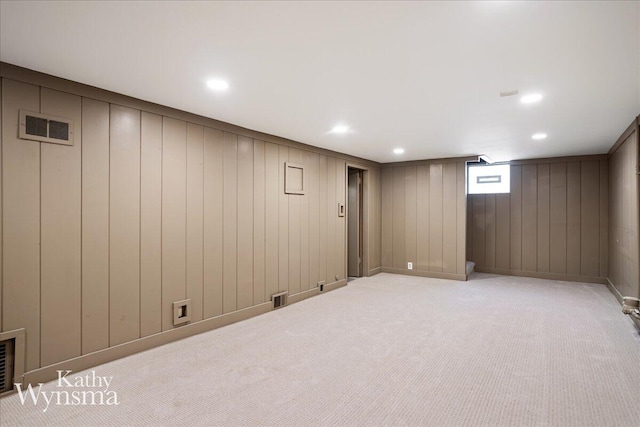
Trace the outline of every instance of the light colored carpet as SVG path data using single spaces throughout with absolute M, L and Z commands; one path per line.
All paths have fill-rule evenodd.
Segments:
M 119 407 L 50 406 L 45 414 L 42 405 L 21 406 L 17 394 L 0 400 L 0 425 L 243 425 L 311 425 L 520 426 L 524 425 L 583 426 L 639 426 L 640 340 L 636 330 L 605 286 L 488 275 L 475 273 L 469 283 L 384 274 L 352 282 L 346 287 L 258 317 L 97 367 L 96 375 L 114 377 L 111 389 L 118 392 Z

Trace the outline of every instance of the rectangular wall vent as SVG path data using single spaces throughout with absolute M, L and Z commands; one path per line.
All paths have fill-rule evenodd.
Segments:
M 276 309 L 280 308 L 286 305 L 287 304 L 287 300 L 288 292 L 286 291 L 284 292 L 283 292 L 272 295 L 273 308 Z
M 14 342 L 13 338 L 8 340 L 0 341 L 0 393 L 3 393 L 12 390 L 13 386 L 12 382 L 14 370 Z
M 71 120 L 49 115 L 42 114 L 23 110 L 20 109 L 19 138 L 29 140 L 74 146 L 73 145 L 73 123 Z

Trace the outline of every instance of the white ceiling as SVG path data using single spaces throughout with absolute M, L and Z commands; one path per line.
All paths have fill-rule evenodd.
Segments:
M 382 162 L 458 156 L 484 153 L 498 160 L 606 152 L 640 111 L 640 2 L 408 2 L 175 2 L 34 2 L 2 1 L 0 8 L 0 60 L 113 91 L 302 142 Z M 499 91 L 541 92 L 546 97 L 537 105 L 521 105 L 518 97 L 499 98 Z M 231 88 L 224 94 L 211 93 L 204 84 L 211 77 L 227 78 Z M 354 130 L 345 136 L 327 133 L 333 125 L 344 123 Z M 550 135 L 546 141 L 531 141 L 531 134 L 542 131 Z M 406 153 L 400 156 L 391 153 L 394 147 L 405 147 Z

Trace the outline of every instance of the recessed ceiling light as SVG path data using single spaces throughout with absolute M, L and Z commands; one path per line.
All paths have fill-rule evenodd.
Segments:
M 545 133 L 537 133 L 532 135 L 532 139 L 537 140 L 542 140 L 547 138 L 547 134 Z
M 542 94 L 536 93 L 532 93 L 534 94 L 528 94 L 521 97 L 521 102 L 525 104 L 528 104 L 538 102 L 543 98 Z
M 402 148 L 396 148 L 393 150 L 394 154 L 400 155 L 398 154 L 402 154 L 406 151 Z
M 218 91 L 224 91 L 228 89 L 229 88 L 229 84 L 227 81 L 219 79 L 211 79 L 207 81 L 207 85 L 211 90 Z
M 349 131 L 349 127 L 345 125 L 335 125 L 330 132 L 332 133 L 339 134 L 344 134 L 348 132 Z

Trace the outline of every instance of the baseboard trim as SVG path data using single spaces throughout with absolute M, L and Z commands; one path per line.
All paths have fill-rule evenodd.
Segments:
M 468 276 L 465 274 L 450 273 L 436 272 L 417 270 L 412 270 L 396 268 L 386 267 L 381 267 L 381 272 L 386 273 L 406 275 L 422 277 L 434 278 L 451 280 L 466 281 Z
M 601 284 L 606 285 L 606 277 L 601 277 L 585 276 L 565 274 L 542 272 L 519 270 L 498 269 L 494 268 L 480 267 L 476 266 L 475 271 L 483 273 L 495 274 L 522 277 L 528 277 L 541 279 L 577 282 Z
M 324 285 L 324 292 L 334 290 L 347 285 L 347 279 L 343 279 L 332 283 Z
M 623 297 L 609 278 L 606 278 L 606 285 L 609 290 L 615 297 L 621 305 L 623 301 Z
M 316 295 L 320 293 L 318 286 L 307 290 L 288 296 L 288 304 L 291 304 L 296 303 Z
M 370 277 L 378 274 L 382 272 L 382 267 L 378 267 L 369 270 L 368 277 Z

